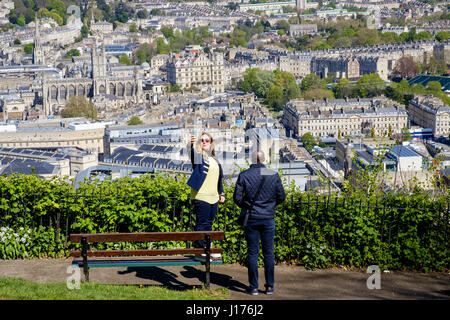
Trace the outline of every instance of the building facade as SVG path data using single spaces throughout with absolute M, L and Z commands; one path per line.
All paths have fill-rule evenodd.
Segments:
M 329 73 L 334 73 L 337 80 L 344 78 L 356 80 L 360 77 L 360 69 L 359 62 L 357 58 L 353 56 L 349 57 L 340 57 L 336 58 L 332 57 L 316 57 L 312 59 L 311 64 L 311 71 L 317 74 L 322 78 L 326 78 Z
M 314 136 L 318 137 L 325 136 L 332 136 L 337 137 L 344 136 L 369 135 L 373 133 L 377 136 L 386 136 L 390 133 L 399 133 L 403 127 L 407 127 L 408 117 L 406 110 L 395 106 L 389 106 L 381 101 L 374 101 L 370 99 L 335 99 L 327 101 L 315 101 L 292 100 L 284 106 L 283 119 L 283 124 L 292 134 L 300 137 L 306 133 L 310 133 Z
M 138 103 L 142 102 L 143 96 L 143 91 L 142 78 L 138 73 L 135 67 L 133 76 L 114 76 L 107 70 L 105 47 L 103 42 L 98 49 L 97 42 L 91 47 L 91 68 L 83 70 L 83 75 L 80 77 L 72 77 L 47 79 L 43 73 L 42 80 L 43 110 L 45 115 L 51 115 L 63 108 L 68 100 L 75 95 L 80 95 L 99 100 L 103 96 L 111 95 L 123 99 L 124 103 L 131 102 Z
M 443 106 L 441 101 L 439 99 L 428 97 L 418 97 L 410 100 L 408 110 L 412 122 L 424 128 L 431 128 L 435 137 L 444 136 L 448 136 L 450 133 L 450 106 Z
M 167 77 L 169 82 L 173 85 L 179 85 L 181 89 L 185 89 L 195 87 L 200 88 L 208 88 L 217 93 L 222 93 L 225 91 L 227 79 L 226 70 L 224 64 L 224 58 L 222 53 L 213 53 L 208 55 L 204 53 L 200 52 L 193 54 L 191 52 L 181 57 L 179 57 L 172 55 L 167 64 Z

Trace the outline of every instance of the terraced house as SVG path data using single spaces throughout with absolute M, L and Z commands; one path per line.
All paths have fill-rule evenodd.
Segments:
M 368 135 L 373 133 L 377 136 L 389 135 L 389 133 L 400 133 L 401 129 L 407 126 L 408 116 L 406 110 L 397 106 L 393 105 L 388 101 L 365 99 L 335 99 L 331 100 L 310 101 L 298 100 L 292 100 L 284 107 L 283 122 L 284 126 L 293 134 L 300 137 L 306 133 L 310 133 L 314 136 L 318 137 L 325 136 L 357 136 L 361 134 Z
M 450 133 L 450 106 L 444 106 L 440 100 L 440 99 L 433 98 L 425 96 L 426 97 L 420 97 L 410 100 L 408 110 L 410 115 L 411 121 L 420 126 L 426 128 L 432 128 L 434 137 L 444 136 L 448 136 Z

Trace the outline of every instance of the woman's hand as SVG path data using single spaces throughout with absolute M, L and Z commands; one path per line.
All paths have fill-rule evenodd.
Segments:
M 220 195 L 220 203 L 224 203 L 225 201 L 225 196 L 224 195 Z
M 194 135 L 191 135 L 191 139 L 190 140 L 191 144 L 193 144 L 195 140 L 195 139 Z

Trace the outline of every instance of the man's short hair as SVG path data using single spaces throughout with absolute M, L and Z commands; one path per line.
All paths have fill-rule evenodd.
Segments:
M 255 150 L 252 154 L 252 163 L 257 164 L 259 164 L 264 163 L 265 159 L 265 156 L 263 151 L 261 150 Z

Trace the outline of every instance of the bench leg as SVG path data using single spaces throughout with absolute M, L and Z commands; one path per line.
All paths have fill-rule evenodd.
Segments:
M 83 272 L 85 276 L 85 281 L 88 282 L 89 282 L 89 272 L 87 255 L 88 247 L 86 237 L 83 237 L 81 241 L 82 247 L 83 268 Z
M 205 236 L 205 239 L 206 243 L 205 250 L 206 257 L 205 264 L 206 269 L 205 280 L 205 285 L 206 289 L 209 289 L 210 287 L 210 249 L 211 243 L 210 236 L 209 234 Z

